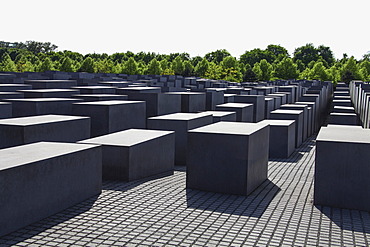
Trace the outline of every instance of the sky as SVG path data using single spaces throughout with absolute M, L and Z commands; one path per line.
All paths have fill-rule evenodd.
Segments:
M 186 52 L 193 56 L 203 56 L 207 53 L 224 48 L 237 58 L 246 51 L 257 48 L 264 49 L 270 44 L 281 45 L 292 55 L 296 48 L 312 42 L 315 46 L 324 45 L 330 47 L 336 58 L 343 58 L 343 52 L 360 60 L 364 54 L 370 52 L 370 0 L 335 1 L 331 0 L 223 0 L 111 0 L 96 1 L 74 0 L 20 0 L 14 1 L 2 0 L 0 6 L 1 11 L 0 20 L 0 41 L 23 42 L 30 40 L 53 43 L 58 46 L 58 51 L 69 50 L 83 53 L 112 53 L 131 51 L 135 53 L 142 51 L 164 54 Z

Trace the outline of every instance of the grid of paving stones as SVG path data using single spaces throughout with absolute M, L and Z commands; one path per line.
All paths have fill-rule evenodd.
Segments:
M 315 149 L 315 138 L 307 140 L 289 159 L 270 160 L 269 165 L 269 179 L 248 197 L 213 193 L 186 189 L 186 168 L 176 167 L 175 175 L 164 177 L 153 177 L 149 179 L 132 182 L 104 181 L 102 194 L 6 236 L 0 239 L 0 246 L 172 246 L 368 246 L 370 238 L 370 216 L 368 212 L 327 207 L 317 207 L 312 204 Z

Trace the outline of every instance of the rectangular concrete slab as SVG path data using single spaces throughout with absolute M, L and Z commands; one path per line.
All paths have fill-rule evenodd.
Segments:
M 42 115 L 36 116 L 4 119 L 0 120 L 0 148 L 4 148 L 9 147 L 27 144 L 35 142 L 45 141 L 74 142 L 85 139 L 90 138 L 90 118 L 77 116 L 53 115 Z
M 96 195 L 101 192 L 102 180 L 101 172 L 102 166 L 102 157 L 101 148 L 95 145 L 43 142 L 36 143 L 9 148 L 0 150 L 0 196 L 2 203 L 0 203 L 0 236 L 4 235 L 11 232 L 47 217 Z
M 77 103 L 73 105 L 73 114 L 79 116 L 87 116 L 91 118 L 91 136 L 94 137 L 114 132 L 132 128 L 146 128 L 146 103 L 143 101 L 127 101 L 111 100 L 109 101 L 103 101 L 89 102 Z
M 314 194 L 314 204 L 342 208 L 370 211 L 370 166 L 368 165 L 370 158 L 370 130 L 360 128 L 356 126 L 343 126 L 331 125 L 327 127 L 322 127 L 316 141 L 316 154 Z
M 213 124 L 189 131 L 187 176 L 187 188 L 222 193 L 244 195 L 248 195 L 267 179 L 268 148 L 269 136 L 269 127 L 251 123 L 223 122 Z
M 173 131 L 148 130 L 142 129 L 130 129 L 78 142 L 81 143 L 102 145 L 103 155 L 103 179 L 114 179 L 129 181 L 148 177 L 153 175 L 165 173 L 169 175 L 173 174 L 174 167 L 175 147 L 175 135 Z
M 166 130 L 175 131 L 175 164 L 177 165 L 186 166 L 186 154 L 188 139 L 188 131 L 192 129 L 211 124 L 213 123 L 213 118 L 211 114 L 201 113 L 175 113 L 166 115 L 154 117 L 148 119 L 147 124 L 148 129 L 161 130 Z
M 241 122 L 253 122 L 253 108 L 254 108 L 253 104 L 239 103 L 224 103 L 226 104 L 217 105 L 216 107 L 216 111 L 234 111 L 236 114 L 236 121 Z

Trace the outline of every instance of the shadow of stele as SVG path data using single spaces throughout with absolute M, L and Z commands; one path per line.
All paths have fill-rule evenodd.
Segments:
M 73 218 L 91 209 L 96 201 L 100 195 L 96 195 L 89 198 L 81 202 L 55 214 L 17 230 L 4 236 L 0 237 L 0 240 L 7 240 L 7 246 L 14 245 L 41 233 L 48 229 Z
M 369 234 L 370 232 L 370 227 L 369 223 L 370 217 L 370 212 L 364 211 L 339 208 L 332 207 L 320 205 L 314 205 L 321 213 L 328 217 L 332 222 L 343 230 L 358 232 Z
M 252 217 L 260 218 L 263 214 L 271 202 L 277 194 L 281 189 L 271 181 L 267 179 L 255 190 L 247 196 L 226 194 L 202 191 L 190 189 L 186 189 L 187 208 L 192 208 L 228 214 Z

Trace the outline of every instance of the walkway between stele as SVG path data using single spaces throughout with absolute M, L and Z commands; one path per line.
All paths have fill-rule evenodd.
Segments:
M 213 193 L 186 189 L 186 168 L 177 166 L 174 175 L 165 177 L 156 177 L 132 182 L 104 181 L 102 193 L 97 197 L 91 198 L 66 210 L 0 238 L 0 246 L 255 246 L 368 246 L 370 239 L 370 212 L 318 206 L 313 206 L 313 182 L 315 151 L 315 139 L 311 136 L 289 159 L 269 160 L 268 179 L 248 197 Z

